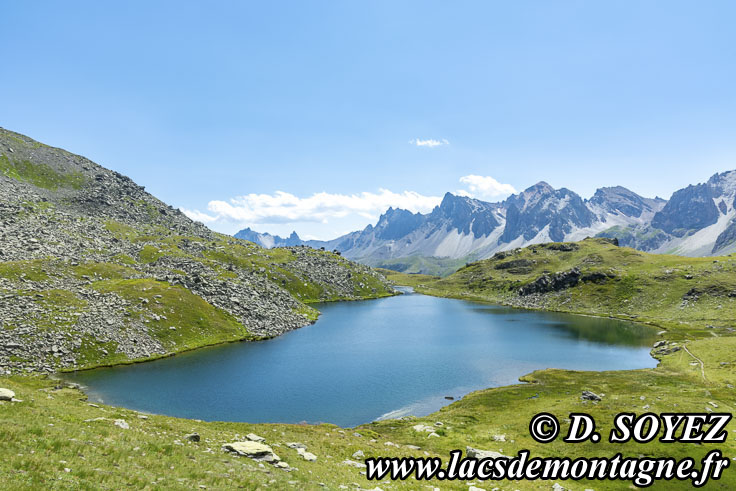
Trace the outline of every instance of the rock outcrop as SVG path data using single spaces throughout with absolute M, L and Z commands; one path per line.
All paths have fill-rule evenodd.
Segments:
M 467 457 L 478 459 L 494 458 L 501 458 L 505 456 L 499 452 L 487 450 L 482 450 L 467 446 L 466 449 L 466 453 Z
M 581 280 L 581 271 L 577 267 L 570 270 L 553 274 L 546 274 L 541 276 L 532 282 L 519 288 L 518 295 L 523 296 L 534 294 L 541 294 L 561 290 L 575 286 Z
M 237 455 L 251 458 L 255 460 L 267 462 L 277 462 L 281 460 L 273 451 L 271 447 L 265 443 L 249 441 L 242 442 L 227 443 L 222 446 L 225 451 L 231 452 Z

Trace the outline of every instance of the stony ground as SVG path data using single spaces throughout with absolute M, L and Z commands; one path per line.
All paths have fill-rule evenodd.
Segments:
M 16 402 L 0 401 L 0 437 L 3 442 L 3 458 L 0 462 L 0 478 L 4 489 L 288 489 L 374 489 L 378 483 L 366 481 L 362 455 L 404 455 L 425 456 L 425 450 L 393 442 L 368 429 L 344 429 L 331 425 L 255 425 L 243 423 L 210 423 L 153 415 L 87 402 L 83 394 L 77 390 L 41 377 L 0 377 L 0 387 L 12 389 Z M 416 483 L 398 483 L 381 484 L 382 489 L 415 489 Z M 464 484 L 455 488 L 468 489 Z

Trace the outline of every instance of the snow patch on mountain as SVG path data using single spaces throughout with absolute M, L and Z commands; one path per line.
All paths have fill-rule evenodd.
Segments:
M 717 222 L 698 231 L 689 236 L 682 238 L 675 238 L 662 246 L 653 252 L 660 253 L 666 253 L 689 256 L 706 256 L 711 254 L 714 244 L 719 236 L 736 215 L 732 208 L 728 213 L 719 217 Z
M 472 234 L 464 234 L 455 229 L 447 233 L 434 250 L 432 256 L 439 257 L 461 258 L 482 250 L 496 251 L 498 247 L 498 239 L 503 231 L 503 227 L 498 227 L 488 235 L 477 238 Z

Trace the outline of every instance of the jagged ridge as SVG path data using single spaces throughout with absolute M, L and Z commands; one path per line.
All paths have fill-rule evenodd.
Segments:
M 616 238 L 622 245 L 657 253 L 671 252 L 686 255 L 697 256 L 728 253 L 736 249 L 736 171 L 713 175 L 708 182 L 676 191 L 668 202 L 660 198 L 645 198 L 621 186 L 599 188 L 588 201 L 567 188 L 555 189 L 543 181 L 499 203 L 491 203 L 447 193 L 438 207 L 428 214 L 413 214 L 404 210 L 390 209 L 380 217 L 377 224 L 330 241 L 307 241 L 302 244 L 340 250 L 345 256 L 368 264 L 411 272 L 452 272 L 457 260 L 470 261 L 489 257 L 496 252 L 551 241 L 575 241 L 590 236 Z M 263 240 L 253 237 L 257 242 L 266 245 Z

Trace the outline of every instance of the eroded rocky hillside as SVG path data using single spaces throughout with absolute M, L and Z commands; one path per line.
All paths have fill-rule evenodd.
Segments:
M 331 253 L 302 247 L 266 250 L 251 243 L 213 232 L 157 199 L 128 178 L 77 155 L 42 144 L 24 136 L 0 128 L 0 370 L 8 372 L 37 370 L 50 371 L 144 359 L 220 342 L 274 336 L 313 322 L 319 313 L 307 305 L 312 302 L 392 295 L 393 289 L 381 274 Z

